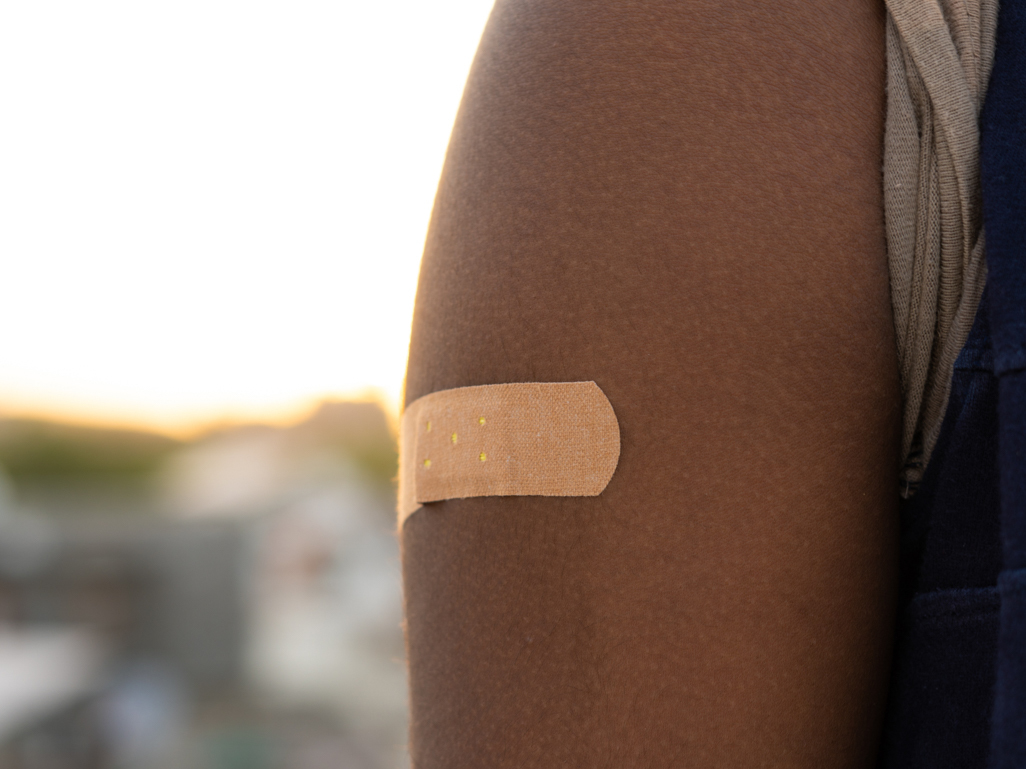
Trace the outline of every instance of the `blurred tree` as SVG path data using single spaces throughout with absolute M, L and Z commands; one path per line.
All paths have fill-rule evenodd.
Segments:
M 169 453 L 180 446 L 180 442 L 170 437 L 148 432 L 95 428 L 28 419 L 0 419 L 0 461 L 16 484 L 27 481 L 48 481 L 69 478 L 104 478 L 116 481 L 134 480 L 151 474 Z
M 19 499 L 31 506 L 62 512 L 97 507 L 106 510 L 124 509 L 138 511 L 147 507 L 156 472 L 167 456 L 181 445 L 180 441 L 159 434 L 141 431 L 96 428 L 32 419 L 0 419 L 0 466 L 5 468 Z

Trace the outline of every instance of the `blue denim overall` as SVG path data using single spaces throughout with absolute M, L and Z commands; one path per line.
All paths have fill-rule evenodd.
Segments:
M 902 587 L 893 672 L 880 763 L 881 769 L 1026 769 L 1026 0 L 1001 0 L 994 68 L 981 120 L 981 158 L 988 275 L 987 286 L 969 339 L 956 364 L 950 400 L 940 436 L 918 492 L 902 506 Z

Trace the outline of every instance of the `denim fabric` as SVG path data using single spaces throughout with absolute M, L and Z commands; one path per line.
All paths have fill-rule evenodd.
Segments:
M 1026 769 L 1026 0 L 1001 0 L 994 67 L 981 120 L 981 163 L 988 270 L 987 288 L 972 333 L 956 364 L 951 397 L 939 441 L 917 494 L 902 508 L 902 597 L 891 686 L 880 764 L 883 769 Z
M 1001 0 L 993 71 L 981 119 L 981 163 L 987 258 L 992 299 L 990 314 L 998 374 L 1026 368 L 1026 248 L 1026 0 Z M 1016 550 L 1026 553 L 1026 543 L 1019 543 Z
M 880 764 L 881 769 L 983 769 L 987 768 L 1000 610 L 997 582 L 1001 566 L 1001 546 L 998 459 L 998 381 L 994 374 L 985 294 L 969 338 L 956 363 L 950 399 L 941 434 L 918 491 L 902 505 L 901 596 L 896 646 Z
M 995 371 L 999 379 L 998 411 L 1001 518 L 1004 569 L 999 578 L 1001 609 L 996 664 L 996 686 L 991 745 L 991 769 L 1021 769 L 1026 766 L 1026 0 L 1001 0 L 994 69 L 981 121 L 981 163 L 990 296 L 989 311 L 993 337 Z

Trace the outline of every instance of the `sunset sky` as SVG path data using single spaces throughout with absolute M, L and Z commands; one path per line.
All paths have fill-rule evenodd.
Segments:
M 146 426 L 182 433 L 216 421 L 294 419 L 317 399 L 375 392 L 394 409 L 405 363 L 417 269 L 434 192 L 461 90 L 492 0 L 358 2 L 354 0 L 183 0 L 151 2 L 36 0 L 0 5 L 0 284 L 0 415 L 30 414 L 97 423 Z

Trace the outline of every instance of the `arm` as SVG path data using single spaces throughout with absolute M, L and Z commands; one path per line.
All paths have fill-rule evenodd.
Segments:
M 482 41 L 452 138 L 422 265 L 405 400 L 446 388 L 507 382 L 596 380 L 617 411 L 622 437 L 621 462 L 607 489 L 596 498 L 488 497 L 427 504 L 406 522 L 402 534 L 412 705 L 412 751 L 416 768 L 719 766 L 866 767 L 873 763 L 886 685 L 896 576 L 898 383 L 882 232 L 883 21 L 881 4 L 868 0 L 669 0 L 643 3 L 499 0 Z

